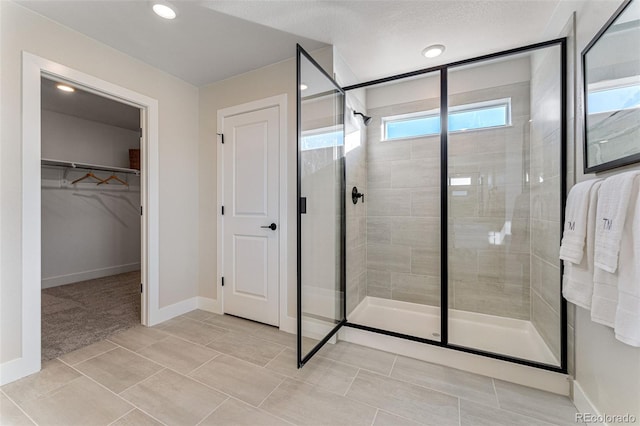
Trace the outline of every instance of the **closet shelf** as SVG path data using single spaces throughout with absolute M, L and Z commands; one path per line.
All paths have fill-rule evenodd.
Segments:
M 73 168 L 86 170 L 99 171 L 105 171 L 129 174 L 132 174 L 138 176 L 140 175 L 140 170 L 108 166 L 90 164 L 86 163 L 65 161 L 49 159 L 41 159 L 41 165 L 60 167 L 69 168 Z

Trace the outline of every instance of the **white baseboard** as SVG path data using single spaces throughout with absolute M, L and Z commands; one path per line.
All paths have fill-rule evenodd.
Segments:
M 22 357 L 0 364 L 0 386 L 7 384 L 19 379 L 38 372 L 41 368 L 40 359 L 29 359 Z
M 197 299 L 197 308 L 205 311 L 214 313 L 219 314 L 223 314 L 222 305 L 220 299 L 213 299 L 199 296 Z
M 573 402 L 577 409 L 578 413 L 585 413 L 592 414 L 598 416 L 601 414 L 597 408 L 593 404 L 584 391 L 578 382 L 574 380 L 573 383 Z M 604 426 L 604 423 L 589 423 L 589 425 Z
M 86 271 L 46 278 L 42 278 L 42 289 L 65 285 L 72 283 L 95 279 L 118 274 L 135 271 L 141 269 L 141 264 L 139 263 L 134 263 L 109 267 Z
M 280 323 L 279 328 L 281 331 L 286 332 L 292 334 L 296 334 L 297 332 L 297 318 L 285 315 L 283 315 L 280 319 Z
M 205 311 L 215 313 L 220 315 L 224 314 L 222 304 L 220 299 L 215 299 L 198 296 L 197 299 L 197 308 Z M 297 334 L 297 319 L 294 317 L 283 315 L 280 319 L 279 329 L 284 332 L 292 334 Z
M 184 314 L 194 310 L 198 308 L 198 302 L 197 297 L 193 297 L 161 308 L 157 310 L 157 317 L 153 318 L 153 323 L 150 325 L 155 325 L 176 317 Z

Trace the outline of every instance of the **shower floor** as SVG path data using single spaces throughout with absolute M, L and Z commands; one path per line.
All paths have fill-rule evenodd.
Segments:
M 462 346 L 553 365 L 560 364 L 530 321 L 507 318 L 496 316 L 449 309 L 449 343 Z M 440 340 L 440 308 L 432 306 L 372 297 L 367 296 L 348 316 L 348 322 L 432 340 Z

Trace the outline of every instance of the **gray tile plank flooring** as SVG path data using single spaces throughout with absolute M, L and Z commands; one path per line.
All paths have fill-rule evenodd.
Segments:
M 361 370 L 347 394 L 347 397 L 381 408 L 393 414 L 400 415 L 415 421 L 435 426 L 459 426 L 459 403 L 458 398 L 422 387 L 366 371 Z
M 281 376 L 245 361 L 226 355 L 220 355 L 189 375 L 198 381 L 239 399 L 256 407 L 260 405 L 275 389 L 283 380 Z
M 495 425 L 538 426 L 573 424 L 576 410 L 569 398 L 344 342 L 326 346 L 302 369 L 296 369 L 295 336 L 258 323 L 196 310 L 153 328 L 137 327 L 44 364 L 40 372 L 0 388 L 0 424 L 137 425 L 333 425 L 393 426 L 420 424 L 473 426 Z M 118 359 L 126 364 L 118 371 Z
M 371 425 L 376 413 L 376 408 L 315 387 L 311 385 L 293 380 L 288 378 L 266 399 L 261 408 L 270 413 L 298 425 L 357 426 L 358 425 L 367 426 Z
M 529 416 L 541 420 L 557 424 L 566 425 L 574 425 L 576 409 L 572 402 L 567 398 L 559 398 L 555 395 L 547 392 L 499 380 L 494 380 L 498 399 L 501 408 L 510 411 Z
M 491 378 L 434 364 L 424 362 L 414 359 L 399 356 L 391 373 L 391 377 L 429 388 L 461 398 L 492 406 L 498 406 L 493 384 Z
M 238 426 L 254 426 L 258 425 L 265 426 L 286 426 L 291 424 L 270 414 L 260 409 L 255 408 L 247 404 L 232 398 L 229 398 L 200 424 L 202 426 L 227 426 L 231 425 Z

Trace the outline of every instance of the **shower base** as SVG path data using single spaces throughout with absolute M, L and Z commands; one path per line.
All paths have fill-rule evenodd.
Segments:
M 464 311 L 449 309 L 449 343 L 456 345 L 557 366 L 559 362 L 550 350 L 538 332 L 530 321 L 521 320 Z M 440 307 L 431 306 L 367 296 L 348 316 L 348 321 L 352 323 L 436 341 L 440 341 Z

